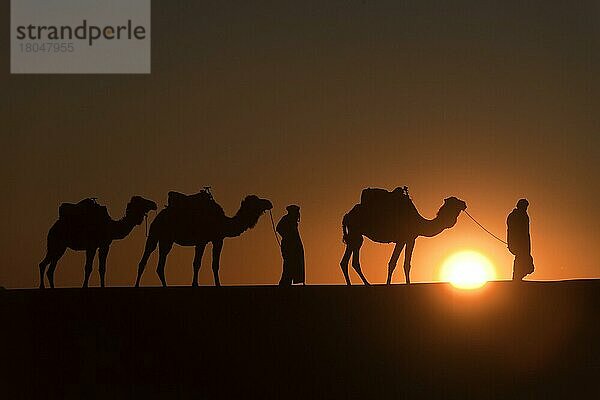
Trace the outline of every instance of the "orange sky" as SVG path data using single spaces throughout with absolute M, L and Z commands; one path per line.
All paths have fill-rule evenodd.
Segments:
M 308 283 L 343 283 L 338 261 L 342 253 L 340 218 L 359 200 L 361 188 L 409 186 L 414 202 L 425 217 L 433 218 L 444 197 L 454 195 L 466 201 L 470 212 L 491 230 L 504 238 L 506 217 L 520 197 L 529 198 L 535 272 L 530 279 L 559 279 L 600 276 L 599 213 L 594 200 L 600 197 L 598 179 L 600 30 L 597 4 L 506 6 L 484 1 L 458 6 L 430 6 L 423 2 L 359 1 L 325 5 L 310 1 L 299 4 L 206 6 L 191 2 L 153 3 L 151 75 L 10 76 L 7 62 L 0 66 L 2 148 L 0 175 L 3 182 L 0 285 L 8 287 L 37 287 L 37 264 L 43 255 L 46 231 L 57 217 L 59 203 L 94 196 L 107 205 L 113 217 L 120 217 L 130 195 L 139 194 L 165 205 L 168 190 L 193 192 L 208 184 L 229 215 L 235 212 L 243 195 L 253 193 L 273 200 L 277 219 L 290 202 L 302 205 L 301 231 L 306 249 Z M 412 281 L 436 281 L 442 260 L 457 250 L 476 249 L 493 259 L 499 279 L 510 279 L 512 260 L 506 249 L 462 215 L 455 227 L 432 239 L 419 238 L 413 258 Z M 221 266 L 222 284 L 273 284 L 280 278 L 280 258 L 268 219 L 264 216 L 254 230 L 225 242 Z M 108 285 L 132 285 L 145 237 L 140 227 L 129 238 L 113 244 L 109 258 Z M 362 252 L 364 273 L 372 282 L 384 282 L 391 246 L 366 242 Z M 190 284 L 192 248 L 174 248 L 166 265 L 169 284 Z M 83 274 L 83 255 L 70 252 L 61 261 L 56 276 L 57 286 L 80 286 Z M 158 285 L 153 257 L 142 282 L 146 285 Z M 213 283 L 208 263 L 201 270 L 201 284 Z M 8 54 L 8 37 L 2 36 L 0 46 Z M 394 281 L 404 281 L 399 267 Z M 0 11 L 8 16 L 8 3 Z

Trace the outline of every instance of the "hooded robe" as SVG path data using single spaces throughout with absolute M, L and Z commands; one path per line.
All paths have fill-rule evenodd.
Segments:
M 275 230 L 282 236 L 281 245 L 281 251 L 283 259 L 283 270 L 280 285 L 289 285 L 293 283 L 304 283 L 305 277 L 305 270 L 304 251 L 303 246 L 298 229 L 298 220 L 296 216 L 287 214 L 281 218 Z
M 526 211 L 515 208 L 509 215 L 507 219 L 507 239 L 509 251 L 515 256 L 513 271 L 513 279 L 521 279 L 534 271 L 534 266 L 533 259 L 531 255 L 531 245 L 529 227 L 529 218 Z

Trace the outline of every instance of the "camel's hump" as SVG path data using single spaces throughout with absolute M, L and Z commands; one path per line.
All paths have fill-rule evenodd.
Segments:
M 410 197 L 398 188 L 392 191 L 380 188 L 365 188 L 361 193 L 361 199 L 360 201 L 362 205 L 384 206 L 390 203 L 397 203 L 400 201 L 410 201 Z
M 193 210 L 196 212 L 201 211 L 212 212 L 218 214 L 224 214 L 224 212 L 220 205 L 216 202 L 208 192 L 204 191 L 190 195 L 188 195 L 174 191 L 170 191 L 168 194 L 168 207 L 174 209 L 180 209 Z
M 75 204 L 71 203 L 62 203 L 59 208 L 59 219 L 66 221 L 89 223 L 102 223 L 111 220 L 106 207 L 96 203 L 95 199 L 89 198 L 81 201 Z

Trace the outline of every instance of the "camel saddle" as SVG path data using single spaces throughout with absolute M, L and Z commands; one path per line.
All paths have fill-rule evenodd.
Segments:
M 368 188 L 363 190 L 361 194 L 361 207 L 364 217 L 370 220 L 375 224 L 381 226 L 387 226 L 392 232 L 398 229 L 398 226 L 402 225 L 406 219 L 407 214 L 417 212 L 413 203 L 408 194 L 407 188 L 398 187 L 391 192 L 385 189 L 375 188 Z
M 66 221 L 81 222 L 85 222 L 86 224 L 95 223 L 102 223 L 111 219 L 110 218 L 106 207 L 99 204 L 92 198 L 86 198 L 77 203 L 62 203 L 59 208 L 59 219 Z
M 370 188 L 364 189 L 361 193 L 361 198 L 360 203 L 364 206 L 373 206 L 381 208 L 392 208 L 402 202 L 410 201 L 407 187 L 398 187 L 391 192 L 385 189 L 377 188 Z
M 198 212 L 202 212 L 209 209 L 218 210 L 221 214 L 223 211 L 219 205 L 215 201 L 210 193 L 204 190 L 197 193 L 189 195 L 174 191 L 168 192 L 168 203 L 166 207 L 177 210 L 189 210 Z

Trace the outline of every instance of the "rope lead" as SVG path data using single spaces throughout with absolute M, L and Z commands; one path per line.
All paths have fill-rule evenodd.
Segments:
M 281 244 L 278 236 L 276 230 L 275 226 L 274 221 L 271 210 L 268 210 L 269 212 L 270 217 L 273 231 L 277 242 L 279 247 L 281 247 Z
M 463 210 L 466 215 L 472 220 L 482 229 L 487 233 L 502 243 L 506 245 L 508 245 L 508 243 L 497 236 L 491 232 L 487 229 L 481 224 L 465 210 Z

